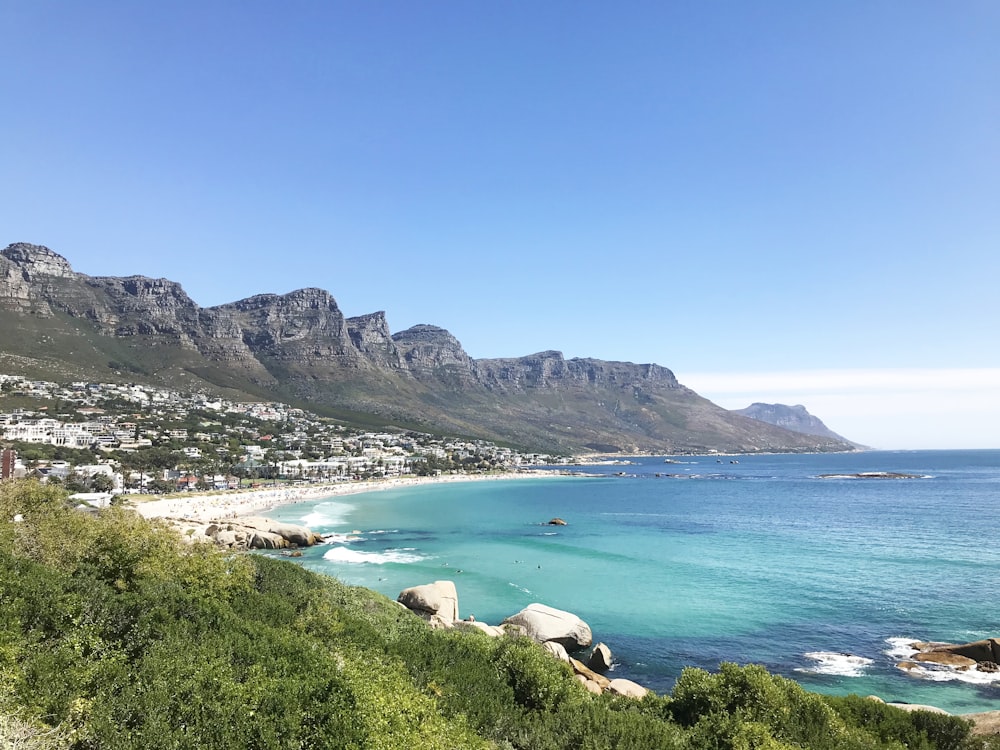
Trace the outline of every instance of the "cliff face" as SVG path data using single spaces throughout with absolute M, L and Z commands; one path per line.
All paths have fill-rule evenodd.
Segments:
M 346 319 L 332 296 L 322 289 L 306 288 L 282 295 L 264 294 L 210 308 L 200 308 L 175 281 L 142 277 L 91 277 L 74 272 L 65 258 L 44 247 L 20 243 L 0 250 L 0 315 L 4 316 L 2 350 L 8 360 L 18 358 L 96 377 L 124 372 L 157 381 L 195 383 L 377 416 L 380 420 L 554 450 L 690 451 L 707 450 L 834 450 L 848 448 L 840 439 L 807 436 L 727 412 L 679 384 L 670 370 L 657 365 L 565 358 L 555 350 L 517 358 L 473 360 L 446 329 L 422 324 L 392 335 L 383 311 Z M 37 331 L 31 346 L 17 329 Z

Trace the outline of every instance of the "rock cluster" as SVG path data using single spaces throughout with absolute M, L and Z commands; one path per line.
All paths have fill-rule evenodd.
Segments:
M 572 657 L 569 652 L 579 652 L 591 645 L 592 635 L 590 627 L 575 614 L 536 603 L 531 604 L 516 614 L 506 618 L 498 627 L 478 621 L 472 616 L 465 620 L 459 620 L 457 589 L 452 581 L 437 581 L 403 590 L 396 599 L 400 604 L 428 621 L 431 627 L 442 629 L 452 628 L 475 629 L 493 638 L 508 635 L 531 637 L 555 658 L 570 665 L 578 681 L 590 692 L 597 694 L 607 692 L 640 699 L 650 691 L 627 679 L 610 679 L 603 674 L 611 669 L 613 657 L 610 649 L 605 643 L 598 643 L 582 661 Z
M 167 519 L 167 521 L 181 532 L 183 537 L 191 541 L 199 541 L 208 538 L 220 547 L 237 551 L 243 551 L 255 549 L 276 550 L 295 549 L 312 546 L 322 541 L 322 537 L 305 527 L 276 521 L 262 517 L 242 517 L 237 519 L 204 522 L 181 519 Z
M 1000 671 L 1000 638 L 992 638 L 963 644 L 954 644 L 930 642 L 914 642 L 909 645 L 917 652 L 910 659 L 899 662 L 896 667 L 908 671 L 928 664 L 952 668 L 959 672 L 973 670 L 986 673 L 994 673 Z

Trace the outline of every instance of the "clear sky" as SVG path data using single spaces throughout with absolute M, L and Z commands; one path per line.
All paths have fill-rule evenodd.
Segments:
M 554 348 L 569 356 L 658 363 L 673 369 L 681 381 L 730 409 L 758 400 L 800 403 L 850 439 L 882 448 L 1000 447 L 1000 3 L 990 0 L 614 2 L 222 1 L 0 0 L 0 167 L 0 245 L 21 240 L 47 245 L 85 274 L 165 277 L 177 281 L 203 307 L 312 285 L 328 289 L 349 317 L 385 309 L 392 331 L 427 322 L 450 329 L 473 357 L 516 356 Z

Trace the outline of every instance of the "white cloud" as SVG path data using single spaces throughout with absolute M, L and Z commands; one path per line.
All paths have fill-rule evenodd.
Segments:
M 693 373 L 678 375 L 681 382 L 723 407 L 733 409 L 743 408 L 753 402 L 801 404 L 835 431 L 852 440 L 878 448 L 1000 448 L 1000 368 L 940 369 L 862 369 L 727 373 Z

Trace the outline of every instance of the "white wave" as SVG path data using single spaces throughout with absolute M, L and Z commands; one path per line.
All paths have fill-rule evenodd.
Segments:
M 344 547 L 336 547 L 323 554 L 324 559 L 334 562 L 356 564 L 412 563 L 422 561 L 425 557 L 415 553 L 414 548 L 391 549 L 383 552 L 366 552 L 354 550 Z
M 346 503 L 324 502 L 313 506 L 312 510 L 300 518 L 301 523 L 311 529 L 335 526 L 344 523 L 350 512 L 354 510 L 354 506 Z
M 549 536 L 557 535 L 559 533 L 557 532 L 543 532 L 542 535 Z
M 361 541 L 366 541 L 364 537 L 356 536 L 352 534 L 346 534 L 333 533 L 324 535 L 325 542 L 329 544 L 334 544 L 338 543 L 342 544 Z
M 885 640 L 890 647 L 883 652 L 895 661 L 909 659 L 918 652 L 910 645 L 918 641 L 918 639 L 906 637 L 892 637 Z
M 855 655 L 835 652 L 808 652 L 803 655 L 816 663 L 812 666 L 798 669 L 797 671 L 836 676 L 859 677 L 863 675 L 866 668 L 873 663 L 872 659 Z
M 508 585 L 517 589 L 525 594 L 531 594 L 532 592 L 526 588 L 512 582 L 508 582 Z

